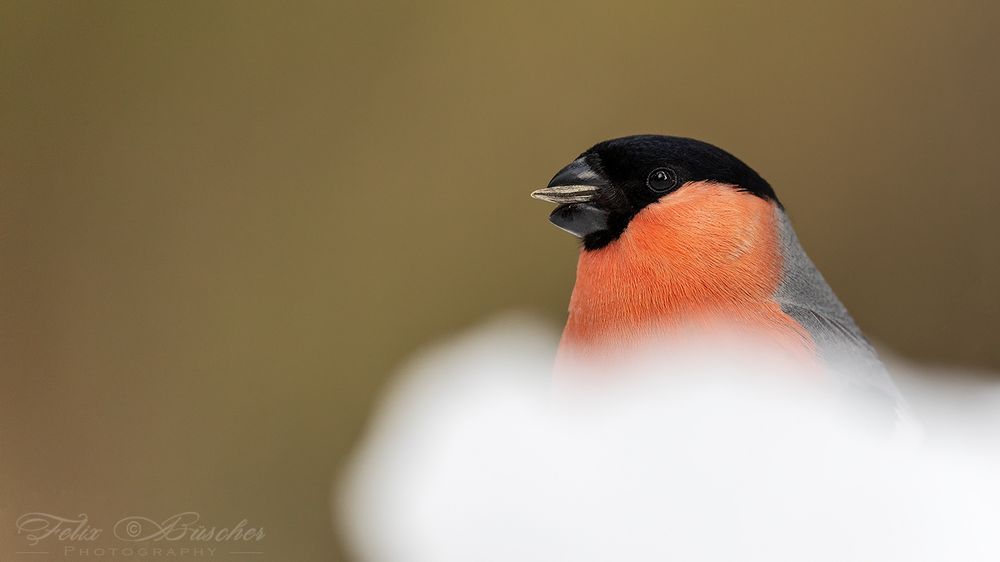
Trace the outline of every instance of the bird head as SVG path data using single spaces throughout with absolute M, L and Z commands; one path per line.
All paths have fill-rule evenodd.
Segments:
M 693 182 L 716 182 L 752 194 L 780 205 L 770 185 L 752 169 L 734 156 L 710 144 L 689 138 L 655 135 L 638 135 L 604 141 L 587 150 L 556 174 L 545 188 L 534 191 L 532 197 L 558 204 L 548 219 L 556 226 L 582 239 L 585 251 L 599 249 L 618 239 L 639 212 Z

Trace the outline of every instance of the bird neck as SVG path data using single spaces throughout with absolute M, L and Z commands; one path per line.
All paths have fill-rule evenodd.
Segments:
M 790 331 L 801 340 L 797 325 L 783 313 L 772 297 L 780 283 L 782 261 L 775 204 L 729 185 L 709 182 L 692 182 L 637 213 L 619 239 L 601 249 L 581 252 L 561 350 L 585 351 L 594 347 L 637 342 L 649 336 L 650 331 L 673 330 L 680 326 L 728 319 Z

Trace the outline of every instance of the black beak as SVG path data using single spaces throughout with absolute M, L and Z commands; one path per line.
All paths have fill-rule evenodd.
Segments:
M 531 193 L 531 197 L 561 205 L 551 213 L 549 220 L 558 227 L 580 238 L 607 229 L 609 212 L 601 207 L 597 201 L 606 198 L 606 193 L 610 186 L 609 182 L 586 163 L 585 159 L 581 157 L 571 163 L 555 175 L 546 188 L 540 189 Z

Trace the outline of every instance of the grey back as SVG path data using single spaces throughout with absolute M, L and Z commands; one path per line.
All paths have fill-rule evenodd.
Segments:
M 801 246 L 786 213 L 776 206 L 775 211 L 779 228 L 783 267 L 782 281 L 774 296 L 783 311 L 805 327 L 813 337 L 820 358 L 836 372 L 839 381 L 849 393 L 890 401 L 897 408 L 903 406 L 899 392 L 874 350 L 841 302 Z

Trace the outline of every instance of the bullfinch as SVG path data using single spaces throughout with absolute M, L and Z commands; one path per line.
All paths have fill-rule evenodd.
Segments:
M 566 323 L 559 355 L 626 346 L 656 330 L 658 334 L 673 334 L 706 319 L 752 328 L 838 374 L 837 381 L 852 389 L 898 402 L 898 392 L 870 344 L 803 249 L 782 206 L 770 184 L 741 160 L 711 144 L 688 138 L 654 135 L 639 135 L 608 140 L 591 147 L 557 173 L 546 187 L 530 195 L 558 205 L 548 218 L 553 224 L 583 241 Z

